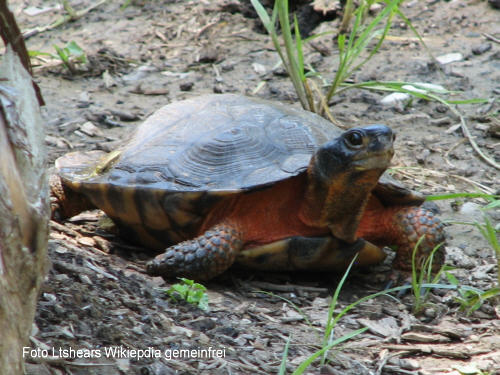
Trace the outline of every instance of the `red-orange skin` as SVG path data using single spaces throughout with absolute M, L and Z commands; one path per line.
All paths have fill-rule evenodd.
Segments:
M 271 188 L 235 196 L 218 204 L 204 222 L 199 232 L 200 235 L 213 226 L 221 222 L 229 223 L 237 228 L 242 234 L 244 242 L 244 248 L 250 248 L 294 236 L 322 236 L 331 235 L 331 232 L 327 226 L 311 226 L 305 224 L 304 212 L 301 206 L 304 202 L 305 186 L 306 175 L 304 174 L 277 183 Z M 364 210 L 356 235 L 376 244 L 390 245 L 398 235 L 392 223 L 394 213 L 401 208 L 397 206 L 391 207 L 386 207 L 372 194 Z

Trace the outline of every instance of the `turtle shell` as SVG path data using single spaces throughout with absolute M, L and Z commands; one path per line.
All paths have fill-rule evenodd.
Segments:
M 98 173 L 89 178 L 88 169 L 81 172 L 87 183 L 104 183 L 116 186 L 159 189 L 173 191 L 229 191 L 252 188 L 270 184 L 295 175 L 306 169 L 312 155 L 319 145 L 340 135 L 342 131 L 318 115 L 291 107 L 233 94 L 209 95 L 170 104 L 158 110 L 141 125 L 133 137 L 122 149 L 116 160 L 109 161 L 112 166 L 103 166 L 104 173 Z M 72 169 L 70 179 L 78 178 Z
M 271 185 L 305 171 L 312 156 L 319 146 L 341 134 L 342 130 L 316 114 L 284 105 L 233 94 L 203 96 L 170 104 L 158 110 L 143 123 L 128 142 L 117 151 L 103 156 L 103 152 L 71 153 L 57 160 L 56 166 L 62 179 L 67 186 L 88 196 L 94 205 L 102 209 L 122 227 L 142 244 L 154 248 L 162 248 L 194 236 L 203 220 L 215 203 L 225 196 Z M 400 203 L 408 197 L 411 204 L 418 197 L 401 187 L 394 188 L 387 184 L 380 189 L 385 200 L 390 202 L 392 190 L 396 191 Z

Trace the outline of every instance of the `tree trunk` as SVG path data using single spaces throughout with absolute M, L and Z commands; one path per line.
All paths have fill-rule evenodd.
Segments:
M 34 317 L 39 290 L 45 274 L 48 232 L 49 204 L 48 189 L 45 168 L 44 125 L 41 120 L 38 103 L 30 75 L 24 68 L 19 58 L 8 45 L 0 70 L 0 371 L 2 375 L 16 375 L 23 374 L 23 346 L 29 346 L 29 335 Z

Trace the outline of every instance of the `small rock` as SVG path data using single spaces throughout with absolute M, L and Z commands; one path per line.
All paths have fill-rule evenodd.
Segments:
M 416 155 L 417 162 L 420 164 L 425 164 L 425 163 L 427 159 L 430 154 L 430 150 L 428 149 L 424 149 L 422 152 Z
M 451 246 L 446 249 L 447 262 L 461 269 L 468 270 L 473 269 L 476 265 L 475 260 L 465 254 L 465 252 L 458 247 L 453 247 Z
M 388 95 L 381 99 L 381 104 L 387 106 L 393 106 L 391 107 L 404 105 L 409 102 L 410 98 L 411 98 L 410 94 L 406 93 L 392 93 Z
M 288 75 L 288 73 L 284 67 L 280 65 L 274 69 L 273 70 L 273 75 L 280 77 L 287 77 Z
M 450 53 L 448 54 L 442 55 L 437 57 L 436 59 L 439 63 L 445 65 L 454 62 L 462 61 L 463 59 L 463 55 L 460 53 Z
M 460 211 L 461 214 L 464 215 L 473 220 L 476 220 L 481 218 L 483 214 L 481 210 L 481 206 L 479 204 L 472 202 L 466 202 L 461 206 Z
M 213 63 L 218 61 L 219 59 L 219 55 L 217 49 L 210 45 L 205 45 L 200 52 L 200 54 L 198 60 L 199 63 Z
M 437 104 L 435 108 L 436 112 L 441 113 L 446 113 L 448 111 L 448 107 L 446 105 L 442 104 Z
M 179 87 L 181 91 L 191 91 L 194 85 L 194 83 L 192 82 L 184 82 L 180 84 Z
M 481 43 L 481 44 L 472 48 L 472 53 L 476 55 L 480 55 L 492 49 L 492 44 L 490 43 Z
M 381 10 L 383 6 L 379 3 L 375 3 L 370 6 L 369 11 L 372 14 L 376 14 Z
M 252 62 L 252 67 L 257 74 L 262 75 L 266 74 L 267 70 L 265 66 L 259 63 L 254 62 L 253 64 Z
M 101 136 L 102 134 L 101 130 L 91 122 L 89 121 L 86 122 L 80 126 L 79 130 L 83 133 L 91 137 L 97 136 Z

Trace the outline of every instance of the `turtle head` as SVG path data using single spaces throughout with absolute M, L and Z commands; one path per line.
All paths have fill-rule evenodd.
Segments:
M 391 129 L 383 125 L 372 125 L 365 127 L 353 128 L 321 146 L 312 157 L 307 172 L 307 184 L 301 217 L 306 224 L 315 226 L 328 227 L 335 237 L 350 242 L 354 241 L 358 223 L 372 190 L 376 185 L 379 178 L 389 165 L 394 152 L 393 149 L 394 135 Z

